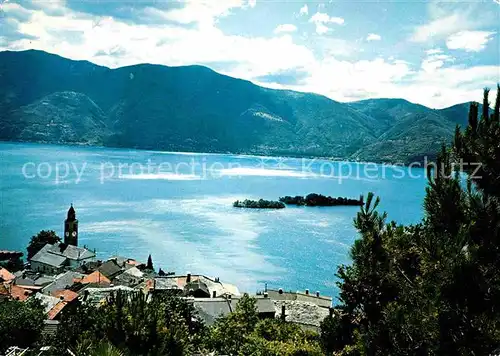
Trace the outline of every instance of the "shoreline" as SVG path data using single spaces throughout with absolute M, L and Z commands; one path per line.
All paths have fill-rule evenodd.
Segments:
M 247 158 L 281 158 L 296 159 L 319 160 L 334 162 L 340 162 L 356 164 L 374 164 L 383 166 L 402 167 L 409 168 L 411 164 L 399 162 L 377 161 L 363 161 L 346 158 L 310 155 L 283 155 L 270 153 L 254 152 L 239 152 L 217 151 L 201 152 L 203 151 L 175 151 L 130 147 L 97 145 L 85 143 L 70 143 L 66 142 L 62 143 L 58 143 L 42 141 L 21 141 L 1 140 L 0 138 L 0 143 L 11 144 L 45 145 L 53 146 L 91 148 L 102 149 L 129 150 L 141 151 L 153 153 L 180 155 L 206 155 L 237 156 L 241 156 Z M 413 169 L 425 169 L 422 167 L 411 167 Z M 423 161 L 414 161 L 417 162 L 423 163 Z

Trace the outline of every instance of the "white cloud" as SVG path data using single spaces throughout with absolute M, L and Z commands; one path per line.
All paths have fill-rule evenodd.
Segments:
M 488 28 L 498 28 L 498 13 L 492 6 L 483 1 L 476 0 L 472 1 L 453 0 L 449 1 L 435 0 L 429 0 L 427 3 L 427 11 L 429 18 L 428 22 L 416 27 L 411 35 L 410 40 L 417 42 L 434 42 L 443 40 L 452 35 L 459 32 L 477 30 Z
M 327 14 L 325 13 L 318 12 L 312 16 L 309 21 L 310 22 L 314 23 L 316 26 L 316 33 L 321 34 L 319 35 L 326 33 L 331 29 L 326 25 L 331 23 L 334 24 L 340 25 L 344 24 L 344 19 L 340 17 L 331 17 Z
M 449 49 L 462 49 L 468 52 L 478 52 L 486 48 L 486 44 L 491 40 L 495 32 L 479 31 L 462 31 L 452 35 L 447 38 L 446 44 Z
M 309 12 L 308 5 L 306 4 L 300 9 L 299 14 L 300 15 L 308 15 Z
M 217 18 L 227 16 L 233 8 L 242 8 L 255 7 L 256 3 L 256 0 L 221 0 L 217 1 L 207 0 L 185 0 L 183 8 L 173 9 L 164 13 L 165 18 L 169 20 L 183 24 L 197 23 L 203 26 L 211 26 Z
M 481 97 L 481 87 L 495 85 L 499 80 L 500 66 L 477 66 L 468 68 L 455 63 L 438 48 L 429 49 L 424 59 L 413 64 L 398 58 L 387 61 L 381 58 L 369 60 L 353 60 L 348 56 L 363 49 L 345 39 L 326 36 L 314 36 L 314 40 L 299 44 L 287 32 L 271 38 L 228 35 L 216 27 L 216 19 L 236 8 L 248 8 L 250 2 L 231 0 L 218 4 L 211 5 L 200 0 L 191 0 L 193 6 L 202 6 L 210 14 L 188 14 L 156 9 L 156 16 L 168 17 L 184 24 L 194 20 L 199 26 L 187 26 L 161 23 L 146 25 L 140 25 L 110 17 L 102 17 L 95 27 L 95 16 L 73 11 L 60 4 L 59 8 L 66 16 L 51 15 L 43 9 L 25 9 L 30 15 L 28 20 L 18 20 L 13 16 L 9 18 L 9 11 L 20 11 L 17 7 L 4 6 L 5 15 L 9 21 L 14 21 L 19 32 L 36 38 L 0 42 L 0 50 L 10 49 L 19 50 L 34 48 L 54 53 L 73 59 L 83 59 L 114 68 L 139 63 L 154 63 L 174 66 L 196 64 L 207 65 L 218 63 L 219 72 L 239 78 L 255 81 L 262 76 L 302 68 L 305 76 L 298 85 L 283 85 L 276 83 L 257 83 L 269 87 L 290 89 L 319 93 L 340 101 L 350 101 L 373 97 L 400 97 L 432 107 L 442 107 Z M 313 16 L 320 32 L 328 30 L 328 24 L 335 23 L 340 24 L 344 21 L 320 13 Z M 342 56 L 350 60 L 341 60 Z M 225 67 L 224 63 L 232 64 Z
M 367 36 L 366 40 L 369 41 L 379 41 L 381 40 L 381 36 L 377 34 L 371 33 Z
M 395 87 L 395 83 L 412 73 L 410 67 L 404 63 L 389 63 L 382 59 L 369 60 L 364 60 L 352 62 L 343 60 L 341 61 L 334 58 L 327 58 L 310 68 L 310 76 L 305 82 L 305 86 L 306 90 L 314 91 L 333 98 L 340 101 L 348 101 L 357 100 L 375 95 L 380 95 L 385 96 L 388 89 Z
M 426 42 L 432 39 L 437 38 L 435 39 L 443 38 L 451 34 L 459 31 L 463 29 L 467 29 L 472 27 L 472 25 L 468 19 L 464 16 L 458 13 L 455 13 L 448 16 L 436 19 L 426 24 L 417 27 L 412 35 L 411 40 L 415 42 Z
M 448 55 L 443 54 L 439 54 L 431 51 L 431 54 L 428 53 L 428 57 L 423 60 L 421 66 L 422 70 L 427 73 L 432 73 L 439 69 L 440 68 L 446 63 L 444 62 L 453 62 L 454 58 Z
M 298 29 L 297 28 L 295 25 L 291 24 L 282 24 L 280 25 L 275 28 L 274 33 L 281 33 L 294 32 Z
M 428 55 L 432 55 L 442 53 L 442 50 L 440 48 L 436 48 L 434 49 L 430 49 L 426 51 L 427 56 Z
M 321 23 L 317 23 L 316 26 L 316 33 L 320 35 L 327 33 L 330 29 L 328 27 Z
M 310 22 L 317 23 L 317 22 L 324 23 L 333 23 L 341 25 L 344 23 L 344 19 L 339 17 L 331 17 L 327 14 L 318 12 L 312 16 L 310 20 Z

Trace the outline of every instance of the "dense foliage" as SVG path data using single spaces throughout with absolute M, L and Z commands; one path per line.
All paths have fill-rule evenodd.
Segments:
M 80 303 L 67 308 L 63 312 L 60 326 L 57 335 L 40 337 L 44 318 L 43 309 L 34 300 L 26 303 L 16 302 L 0 303 L 0 352 L 13 345 L 28 347 L 37 345 L 52 346 L 51 350 L 44 355 L 60 355 L 67 354 L 67 349 L 77 356 L 96 355 L 138 355 L 159 356 L 207 355 L 214 352 L 218 355 L 260 355 L 275 356 L 322 355 L 318 334 L 301 330 L 299 326 L 275 319 L 259 319 L 256 307 L 256 300 L 245 294 L 238 303 L 234 312 L 218 319 L 213 326 L 209 327 L 200 322 L 195 309 L 188 301 L 176 297 L 157 295 L 149 301 L 142 292 L 132 293 L 119 292 L 109 297 L 100 307 Z M 22 322 L 13 322 L 21 317 Z
M 360 199 L 353 199 L 342 197 L 335 198 L 330 196 L 326 196 L 319 194 L 311 193 L 305 197 L 301 196 L 296 196 L 294 197 L 290 196 L 280 197 L 279 200 L 285 204 L 289 205 L 306 206 L 360 206 L 364 205 L 363 198 L 361 195 Z
M 0 300 L 0 353 L 9 346 L 28 347 L 36 343 L 40 339 L 45 317 L 44 309 L 36 299 L 30 299 L 25 302 L 14 300 L 4 301 Z
M 259 320 L 254 299 L 244 295 L 238 303 L 235 311 L 225 317 L 218 319 L 215 324 L 210 330 L 208 341 L 210 348 L 216 350 L 223 355 L 261 355 L 276 356 L 309 355 L 313 356 L 322 354 L 317 334 L 303 331 L 299 326 L 274 319 Z
M 466 117 L 466 109 L 463 105 L 441 110 L 435 110 L 400 99 L 376 99 L 347 104 L 334 101 L 320 95 L 262 88 L 249 82 L 221 75 L 201 66 L 171 67 L 144 64 L 111 69 L 83 61 L 74 61 L 39 51 L 0 52 L 0 140 L 69 143 L 178 151 L 251 153 L 296 156 L 321 156 L 369 161 L 409 162 L 437 151 L 441 142 L 452 140 L 456 118 Z
M 151 254 L 148 257 L 146 267 L 146 269 L 150 271 L 154 271 L 154 268 L 152 259 Z
M 259 201 L 250 200 L 246 199 L 247 200 L 241 201 L 238 200 L 233 203 L 233 207 L 241 208 L 260 209 L 281 209 L 285 208 L 285 204 L 281 202 L 277 201 L 270 201 L 262 199 L 257 200 Z
M 468 127 L 463 131 L 457 128 L 454 142 L 451 148 L 443 147 L 434 166 L 428 169 L 429 182 L 424 203 L 425 217 L 421 224 L 400 227 L 393 222 L 387 223 L 385 214 L 379 214 L 376 209 L 379 202 L 371 193 L 355 220 L 355 225 L 361 235 L 352 248 L 352 265 L 339 267 L 338 271 L 341 303 L 335 307 L 335 314 L 323 321 L 321 337 L 326 352 L 347 355 L 487 355 L 500 345 L 500 194 L 500 125 L 499 121 L 500 91 L 499 87 L 494 111 L 490 116 L 487 89 L 483 102 L 481 119 L 478 119 L 478 104 L 471 104 Z M 460 167 L 467 175 L 460 175 Z
M 31 239 L 27 248 L 27 258 L 30 259 L 47 244 L 53 244 L 61 242 L 61 240 L 54 231 L 48 231 L 42 230 L 36 235 L 31 237 Z

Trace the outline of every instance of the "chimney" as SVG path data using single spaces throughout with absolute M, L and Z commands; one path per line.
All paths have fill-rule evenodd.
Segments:
M 282 321 L 285 321 L 286 317 L 285 312 L 286 310 L 285 305 L 282 305 L 281 310 L 281 317 Z
M 266 292 L 264 292 L 263 296 L 265 297 L 263 298 L 268 298 L 268 293 Z
M 284 293 L 283 292 L 282 288 L 279 288 L 278 292 L 280 295 Z
M 306 295 L 309 295 L 309 289 L 306 289 L 305 292 Z
M 212 294 L 212 298 L 216 298 L 216 294 L 217 294 L 215 290 L 214 290 Z
M 157 289 L 156 288 L 156 280 L 157 279 L 153 278 L 153 290 Z
M 319 299 L 320 293 L 318 290 L 316 293 L 316 297 L 318 297 Z
M 332 317 L 333 315 L 334 310 L 331 306 L 329 309 L 329 316 Z
M 186 279 L 186 283 L 190 283 L 191 281 L 191 273 L 188 272 L 187 275 Z

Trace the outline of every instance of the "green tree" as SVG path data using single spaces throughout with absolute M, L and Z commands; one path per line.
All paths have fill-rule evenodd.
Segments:
M 54 231 L 48 231 L 42 230 L 36 235 L 32 236 L 29 244 L 27 248 L 27 254 L 28 252 L 27 258 L 30 259 L 47 244 L 53 244 L 61 242 L 61 240 Z
M 437 156 L 435 164 L 428 169 L 429 182 L 424 202 L 425 215 L 422 223 L 408 226 L 397 226 L 395 222 L 385 223 L 385 214 L 379 215 L 376 210 L 378 199 L 371 208 L 372 194 L 368 196 L 366 206 L 362 208 L 355 221 L 360 237 L 351 248 L 352 265 L 339 267 L 340 304 L 335 308 L 335 317 L 325 319 L 321 325 L 321 337 L 323 348 L 327 353 L 335 352 L 345 355 L 477 355 L 488 354 L 500 344 L 500 277 L 498 273 L 500 266 L 500 150 L 498 138 L 500 134 L 499 112 L 500 106 L 500 86 L 498 89 L 494 112 L 489 112 L 488 90 L 484 91 L 482 117 L 478 118 L 478 103 L 471 103 L 468 126 L 463 131 L 457 127 L 452 148 L 443 147 Z
M 256 300 L 244 293 L 233 312 L 216 320 L 212 328 L 208 348 L 220 354 L 237 355 L 296 356 L 311 356 L 322 355 L 318 334 L 304 331 L 297 325 L 274 319 L 259 320 L 256 305 Z
M 99 308 L 89 304 L 82 304 L 63 311 L 59 333 L 52 344 L 57 344 L 59 350 L 72 349 L 88 355 L 102 340 L 107 340 L 110 344 L 127 354 L 140 355 L 155 355 L 178 356 L 188 355 L 201 346 L 205 329 L 204 325 L 198 320 L 196 312 L 191 304 L 180 298 L 165 296 L 147 296 L 140 292 L 127 293 L 119 291 L 110 295 Z
M 152 260 L 151 254 L 148 256 L 146 268 L 149 270 L 154 271 L 153 261 Z
M 239 355 L 257 355 L 280 356 L 290 356 L 297 355 L 310 356 L 323 355 L 320 346 L 317 333 L 303 331 L 300 326 L 277 319 L 266 319 L 258 322 L 253 331 L 246 342 L 239 351 Z
M 120 350 L 110 343 L 108 342 L 102 341 L 102 342 L 98 344 L 98 346 L 91 351 L 90 355 L 93 356 L 123 356 L 126 354 Z
M 9 346 L 30 347 L 39 340 L 44 323 L 45 317 L 44 309 L 36 299 L 31 298 L 25 302 L 13 300 L 0 302 L 0 351 L 5 351 Z
M 256 300 L 245 293 L 241 298 L 236 306 L 235 310 L 231 313 L 221 318 L 217 319 L 211 331 L 212 347 L 222 353 L 233 355 L 238 354 L 239 351 L 248 340 L 249 336 L 253 331 L 259 319 L 257 313 Z

